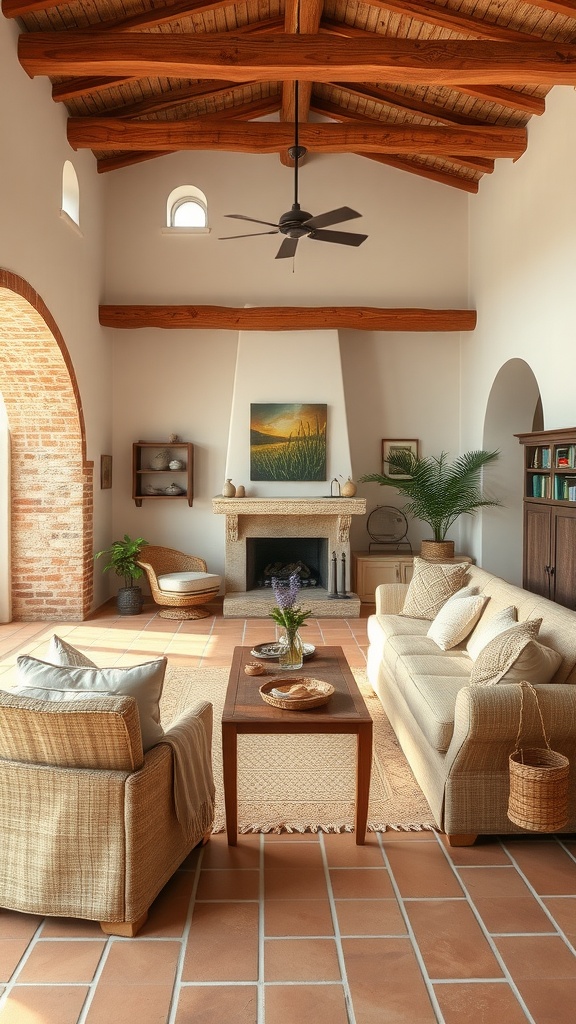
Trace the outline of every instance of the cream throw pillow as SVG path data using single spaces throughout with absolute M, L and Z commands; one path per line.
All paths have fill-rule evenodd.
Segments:
M 508 606 L 486 620 L 482 618 L 467 642 L 466 650 L 470 658 L 475 661 L 484 647 L 498 635 L 513 627 L 517 622 L 516 607 Z
M 492 639 L 481 652 L 473 666 L 470 678 L 470 685 L 492 685 L 509 680 L 504 678 L 516 663 L 527 645 L 533 641 L 537 635 L 542 621 L 541 618 L 518 623 L 508 630 Z M 536 681 L 530 677 L 529 682 Z
M 122 695 L 134 697 L 138 706 L 144 752 L 157 743 L 164 737 L 164 731 L 160 723 L 159 703 L 162 691 L 167 662 L 165 657 L 141 665 L 124 668 L 114 667 L 107 668 L 69 667 L 53 665 L 23 654 L 17 658 L 17 673 L 18 685 L 10 691 L 20 696 L 52 701 L 86 700 L 94 696 Z
M 49 663 L 59 666 L 76 667 L 85 667 L 96 668 L 95 663 L 71 645 L 55 634 L 51 640 L 46 658 Z
M 408 589 L 401 614 L 406 616 L 433 620 L 441 608 L 449 598 L 462 588 L 466 574 L 469 569 L 468 563 L 440 563 L 430 562 L 416 556 L 414 560 L 414 573 Z
M 432 639 L 441 650 L 449 650 L 461 642 L 470 632 L 478 620 L 488 599 L 485 595 L 463 593 L 471 588 L 463 588 L 463 591 L 459 591 L 446 602 L 435 617 L 428 631 L 427 636 Z

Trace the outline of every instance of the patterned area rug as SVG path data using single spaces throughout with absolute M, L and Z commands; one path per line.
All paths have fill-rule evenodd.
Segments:
M 258 832 L 353 831 L 356 740 L 354 735 L 320 735 L 238 736 L 238 819 L 240 832 Z M 374 722 L 374 748 L 368 826 L 370 831 L 434 829 L 433 816 L 399 746 L 378 698 L 367 681 L 364 670 L 352 670 Z M 227 668 L 191 669 L 183 667 L 168 667 L 161 704 L 162 722 L 165 728 L 183 710 L 202 700 L 210 700 L 214 707 L 213 759 L 216 790 L 215 833 L 225 829 L 220 724 L 228 676 Z

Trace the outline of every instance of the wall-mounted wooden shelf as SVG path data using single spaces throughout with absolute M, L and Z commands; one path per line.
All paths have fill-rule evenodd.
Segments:
M 193 504 L 193 463 L 194 445 L 186 442 L 176 442 L 140 441 L 133 444 L 132 496 L 137 506 L 141 507 L 143 500 L 175 500 L 179 498 L 186 498 L 191 508 Z M 169 453 L 168 461 L 178 461 L 183 465 L 180 469 L 158 468 L 154 463 L 163 452 Z M 171 494 L 168 489 L 172 486 L 180 487 L 180 493 Z

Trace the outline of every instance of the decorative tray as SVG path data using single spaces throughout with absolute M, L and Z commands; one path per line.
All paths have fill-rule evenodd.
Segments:
M 287 710 L 308 710 L 326 704 L 334 692 L 334 686 L 327 682 L 309 677 L 292 677 L 291 682 L 286 682 L 285 677 L 275 677 L 270 679 L 260 687 L 260 693 L 264 701 L 275 707 Z
M 252 656 L 264 660 L 278 660 L 281 647 L 280 642 L 269 642 L 256 645 L 250 652 Z M 303 655 L 304 659 L 310 658 L 314 654 L 316 649 L 314 645 L 303 642 Z

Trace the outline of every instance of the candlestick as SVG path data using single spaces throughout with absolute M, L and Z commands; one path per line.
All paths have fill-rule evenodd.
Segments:
M 340 596 L 345 598 L 346 594 L 346 557 L 343 551 L 341 558 L 341 587 Z
M 329 598 L 337 598 L 337 558 L 336 553 L 334 550 L 332 553 L 332 569 L 331 576 L 330 591 L 328 595 Z

